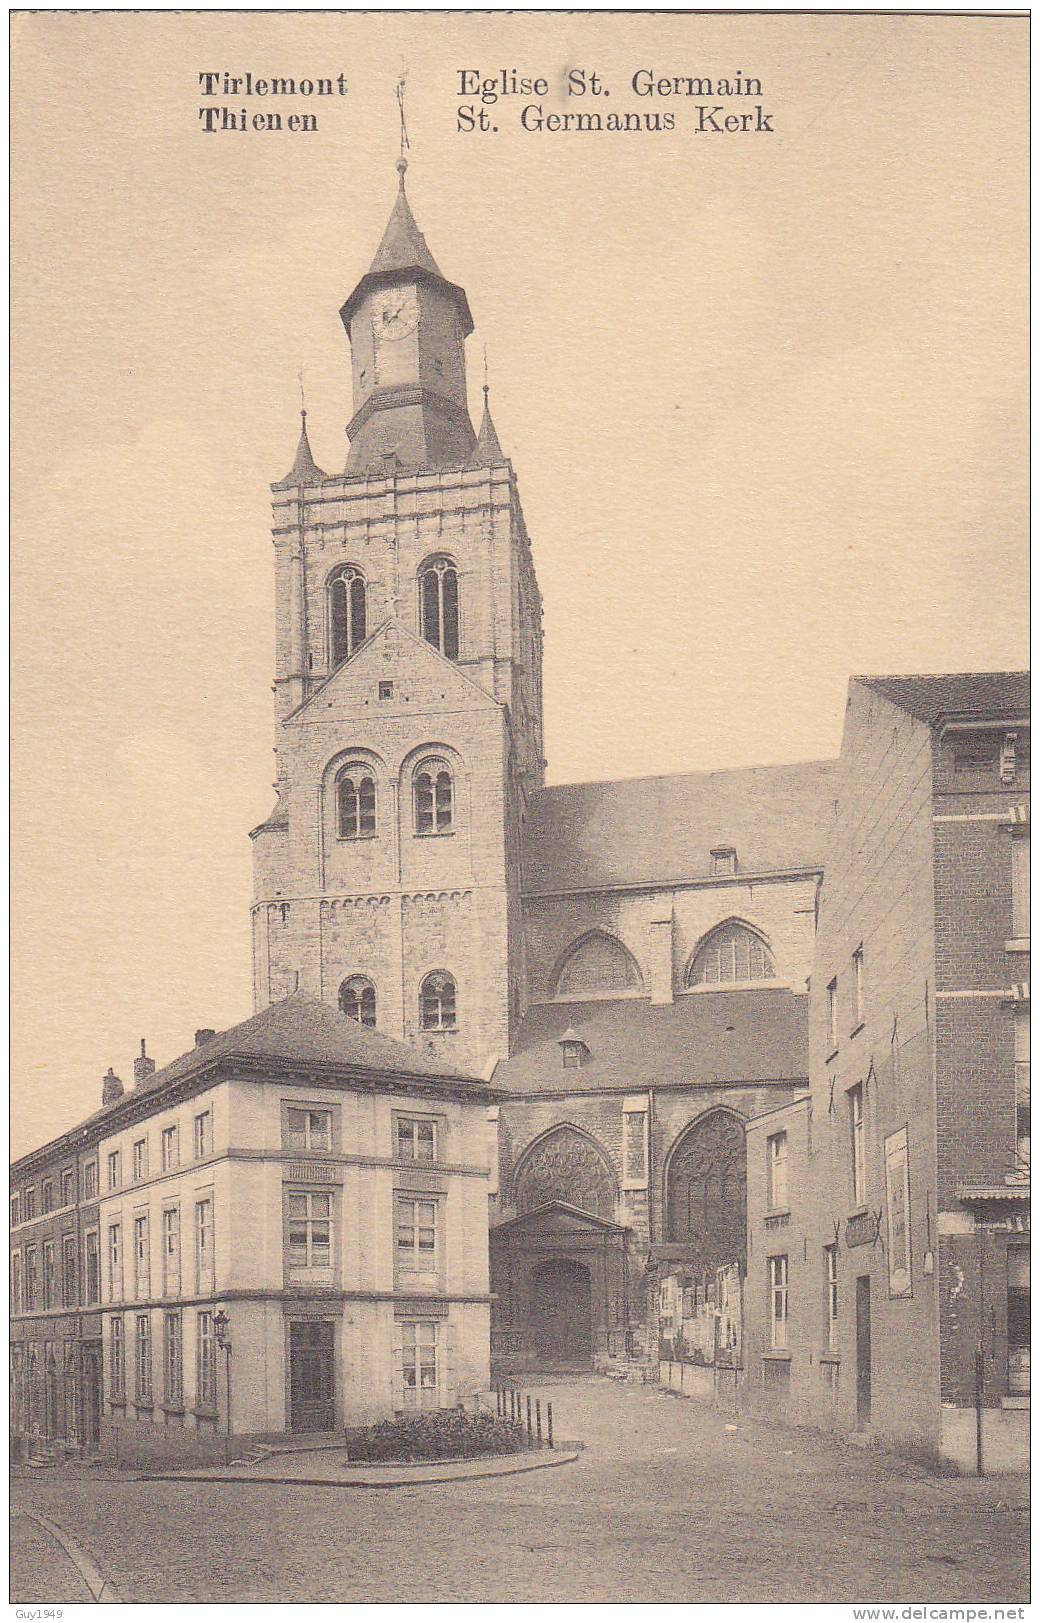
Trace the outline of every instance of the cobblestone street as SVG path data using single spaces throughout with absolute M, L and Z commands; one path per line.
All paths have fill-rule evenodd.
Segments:
M 583 1439 L 587 1449 L 575 1464 L 522 1476 L 388 1491 L 49 1477 L 14 1482 L 11 1505 L 36 1509 L 70 1532 L 126 1601 L 648 1601 L 652 1602 L 785 1601 L 1021 1602 L 1028 1599 L 1028 1529 L 1024 1481 L 936 1478 L 892 1458 L 801 1432 L 743 1420 L 733 1423 L 694 1401 L 590 1378 L 536 1389 L 553 1400 L 559 1437 Z M 42 1603 L 70 1597 L 45 1591 L 53 1569 L 17 1558 L 12 1601 Z

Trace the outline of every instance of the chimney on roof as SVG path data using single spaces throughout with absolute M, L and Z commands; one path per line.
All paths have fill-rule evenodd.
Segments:
M 198 1028 L 195 1033 L 195 1046 L 199 1048 L 203 1046 L 214 1038 L 216 1033 L 214 1028 Z
M 140 1042 L 140 1055 L 134 1059 L 134 1087 L 138 1088 L 151 1076 L 155 1073 L 156 1068 L 155 1061 L 147 1056 L 145 1039 L 143 1037 Z
M 103 1078 L 102 1107 L 112 1104 L 124 1096 L 124 1086 L 122 1082 L 114 1073 L 110 1066 L 107 1072 Z

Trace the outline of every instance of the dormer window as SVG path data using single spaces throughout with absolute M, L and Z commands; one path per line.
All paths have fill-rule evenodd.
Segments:
M 589 1048 L 573 1031 L 568 1030 L 559 1041 L 562 1057 L 563 1068 L 581 1068 L 591 1056 Z
M 737 854 L 735 848 L 723 846 L 711 849 L 711 870 L 713 876 L 734 875 L 737 870 Z

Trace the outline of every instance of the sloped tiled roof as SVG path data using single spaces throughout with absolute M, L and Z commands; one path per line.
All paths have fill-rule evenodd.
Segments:
M 735 846 L 740 871 L 750 873 L 821 867 L 837 761 L 816 761 L 796 764 L 547 787 L 532 795 L 524 838 L 523 885 L 525 893 L 671 881 L 710 875 L 712 847 Z
M 84 1129 L 96 1127 L 139 1100 L 209 1070 L 221 1060 L 283 1065 L 288 1069 L 304 1066 L 330 1073 L 363 1073 L 395 1079 L 450 1083 L 453 1089 L 473 1090 L 490 1103 L 496 1095 L 483 1080 L 461 1072 L 409 1046 L 365 1028 L 325 1004 L 298 993 L 272 1005 L 179 1056 L 150 1077 L 51 1142 L 56 1144 Z M 44 1144 L 20 1159 L 31 1160 L 51 1146 Z
M 856 676 L 853 680 L 878 692 L 916 719 L 933 724 L 941 717 L 975 715 L 998 718 L 1027 715 L 1030 707 L 1030 685 L 1028 672 L 1009 671 L 1004 672 L 893 676 Z
M 644 998 L 534 1005 L 522 1020 L 515 1053 L 495 1069 L 494 1086 L 519 1095 L 542 1091 L 587 1093 L 609 1088 L 636 1090 L 652 1086 L 721 1082 L 804 1081 L 808 1074 L 807 997 L 781 988 L 683 994 L 671 1004 L 654 1005 Z M 563 1068 L 560 1042 L 567 1033 L 588 1047 L 590 1053 L 579 1068 Z

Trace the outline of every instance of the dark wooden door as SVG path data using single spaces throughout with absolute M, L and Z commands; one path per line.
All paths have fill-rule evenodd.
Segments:
M 324 1321 L 297 1321 L 290 1324 L 290 1367 L 291 1427 L 293 1431 L 332 1431 L 335 1422 L 334 1325 Z
M 535 1355 L 540 1364 L 585 1367 L 590 1364 L 592 1355 L 591 1282 L 589 1270 L 580 1264 L 562 1258 L 540 1264 L 533 1273 L 532 1340 Z
M 82 1400 L 83 1424 L 83 1446 L 88 1449 L 96 1448 L 100 1440 L 101 1386 L 101 1348 L 92 1346 L 84 1346 L 82 1360 L 83 1381 Z
M 870 1425 L 871 1416 L 871 1281 L 869 1276 L 858 1276 L 856 1282 L 856 1361 L 857 1427 L 861 1429 Z

